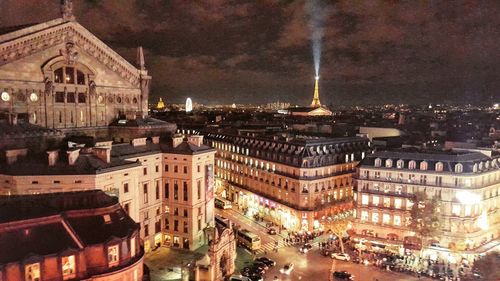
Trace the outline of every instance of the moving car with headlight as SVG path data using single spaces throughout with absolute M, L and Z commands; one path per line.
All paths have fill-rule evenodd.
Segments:
M 333 253 L 332 252 L 331 257 L 334 259 L 346 261 L 349 261 L 350 260 L 350 256 L 348 254 L 342 253 Z
M 312 249 L 312 245 L 308 243 L 305 243 L 304 245 L 300 247 L 299 251 L 302 253 L 306 253 L 310 250 Z
M 288 275 L 290 275 L 290 274 L 292 271 L 294 267 L 294 264 L 292 263 L 289 263 L 285 264 L 283 268 L 280 269 L 280 273 Z

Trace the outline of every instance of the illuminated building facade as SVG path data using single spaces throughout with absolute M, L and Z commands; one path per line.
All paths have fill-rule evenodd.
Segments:
M 111 142 L 97 142 L 90 146 L 78 144 L 66 150 L 51 150 L 39 155 L 25 149 L 11 149 L 6 151 L 0 165 L 0 194 L 30 194 L 99 189 L 118 197 L 124 209 L 141 227 L 140 235 L 144 242 L 144 246 L 146 253 L 160 245 L 167 239 L 168 244 L 174 247 L 187 247 L 193 249 L 200 246 L 200 227 L 203 229 L 213 221 L 213 203 L 208 195 L 207 188 L 213 186 L 213 176 L 209 173 L 213 170 L 215 150 L 202 144 L 202 136 L 186 137 L 175 137 L 173 141 L 165 140 L 161 142 L 159 137 L 134 139 L 129 143 L 111 145 Z M 176 193 L 174 182 L 178 182 L 178 198 L 171 197 Z M 176 208 L 180 209 L 177 215 L 167 212 Z M 182 243 L 170 243 L 170 241 L 179 239 Z M 175 221 L 179 223 L 178 230 L 174 229 Z M 202 219 L 201 224 L 197 220 L 200 215 Z M 201 199 L 197 195 L 201 188 Z M 184 227 L 187 222 L 188 228 L 187 233 Z M 46 161 L 39 161 L 45 157 Z
M 64 1 L 62 17 L 43 23 L 0 30 L 0 119 L 10 119 L 14 116 L 28 123 L 48 128 L 68 129 L 83 128 L 93 128 L 106 126 L 121 115 L 130 114 L 143 117 L 147 115 L 147 104 L 151 77 L 145 68 L 142 49 L 138 48 L 138 68 L 131 64 L 106 45 L 76 21 L 72 13 L 72 1 Z
M 137 281 L 142 280 L 144 251 L 140 244 L 139 227 L 126 213 L 116 199 L 98 190 L 36 195 L 0 196 L 0 270 L 1 280 L 130 280 Z
M 404 248 L 407 237 L 418 236 L 409 226 L 411 220 L 412 198 L 416 192 L 423 192 L 430 198 L 438 198 L 441 230 L 436 237 L 426 237 L 424 241 L 416 243 L 424 246 L 430 256 L 436 257 L 438 253 L 459 253 L 467 257 L 494 249 L 498 244 L 500 218 L 498 214 L 500 182 L 499 158 L 487 156 L 478 152 L 447 152 L 443 151 L 411 152 L 403 151 L 394 151 L 378 152 L 368 156 L 360 163 L 356 179 L 356 214 L 353 235 L 362 238 L 375 240 L 400 249 Z
M 246 211 L 251 215 L 257 214 L 285 228 L 293 230 L 312 230 L 322 228 L 318 221 L 324 216 L 351 210 L 353 193 L 352 186 L 352 177 L 356 165 L 370 150 L 368 139 L 358 137 L 331 139 L 324 138 L 312 139 L 305 139 L 297 137 L 253 137 L 212 132 L 206 134 L 206 143 L 217 149 L 216 160 L 216 174 L 217 194 L 237 203 L 238 207 Z

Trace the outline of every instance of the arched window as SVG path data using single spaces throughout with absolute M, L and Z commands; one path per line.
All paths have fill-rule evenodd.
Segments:
M 416 162 L 413 160 L 412 159 L 409 163 L 408 168 L 411 169 L 415 169 L 416 167 Z
M 392 168 L 393 163 L 392 159 L 387 159 L 385 162 L 385 167 L 390 168 Z
M 476 162 L 473 166 L 473 172 L 477 172 L 478 166 Z
M 483 166 L 484 166 L 483 162 L 480 162 L 479 165 L 479 170 L 482 171 L 483 170 Z
M 381 159 L 380 158 L 376 158 L 375 161 L 375 167 L 380 167 L 381 165 Z
M 54 82 L 57 83 L 69 84 L 86 85 L 86 76 L 84 72 L 80 70 L 73 67 L 66 66 L 58 68 L 54 72 Z
M 441 162 L 437 162 L 435 167 L 435 171 L 439 172 L 443 171 L 443 163 Z
M 401 159 L 397 161 L 397 168 L 400 169 L 404 168 L 404 160 Z
M 427 170 L 428 168 L 428 163 L 426 161 L 422 161 L 420 164 L 420 170 Z
M 460 163 L 459 163 L 455 165 L 455 173 L 462 173 L 463 171 L 463 165 Z

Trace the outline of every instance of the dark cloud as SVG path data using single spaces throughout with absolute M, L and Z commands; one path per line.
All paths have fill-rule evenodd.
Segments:
M 246 1 L 228 0 L 195 1 L 175 0 L 75 0 L 75 11 L 78 21 L 133 63 L 135 56 L 135 48 L 141 44 L 145 48 L 147 66 L 153 78 L 153 98 L 161 96 L 167 101 L 182 102 L 187 96 L 204 103 L 237 102 L 263 102 L 279 100 L 305 104 L 310 102 L 314 72 L 311 44 L 310 15 L 304 1 L 250 0 Z M 472 0 L 450 1 L 325 1 L 321 10 L 325 15 L 323 21 L 321 72 L 321 100 L 329 104 L 398 102 L 486 102 L 499 98 L 500 48 L 500 1 L 476 1 Z M 58 16 L 58 1 L 20 0 L 2 0 L 0 4 L 0 25 L 5 26 L 44 21 Z

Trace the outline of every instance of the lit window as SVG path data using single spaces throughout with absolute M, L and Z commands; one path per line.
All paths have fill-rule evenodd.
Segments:
M 62 268 L 63 278 L 64 280 L 69 279 L 71 279 L 75 277 L 75 272 L 76 274 L 75 267 L 75 256 L 73 255 L 70 256 L 62 257 Z
M 381 160 L 382 159 L 378 158 L 376 159 L 375 160 L 375 167 L 380 167 L 381 165 Z
M 443 163 L 441 162 L 440 162 L 436 163 L 436 165 L 435 169 L 438 173 L 439 172 L 443 171 Z
M 134 257 L 136 254 L 136 239 L 134 236 L 132 239 L 131 237 L 130 244 L 130 252 L 131 257 Z
M 379 214 L 375 212 L 376 213 L 372 213 L 372 222 L 377 223 L 378 223 L 379 219 Z
M 385 161 L 385 165 L 387 168 L 391 168 L 393 164 L 393 163 L 392 159 L 388 159 Z
M 119 263 L 119 250 L 118 245 L 113 245 L 115 246 L 109 246 L 108 249 L 108 265 L 109 267 L 118 265 Z
M 368 221 L 368 212 L 366 211 L 361 211 L 361 221 Z
M 410 199 L 407 199 L 406 205 L 408 210 L 410 210 L 414 204 Z
M 40 264 L 38 263 L 34 263 L 25 266 L 25 280 L 28 281 L 39 281 L 40 279 Z
M 383 224 L 389 224 L 390 222 L 390 215 L 388 214 L 383 214 Z
M 455 173 L 462 173 L 463 169 L 463 165 L 459 163 L 460 164 L 456 164 L 455 167 Z M 481 166 L 482 162 L 480 165 L 480 170 L 481 168 Z
M 470 205 L 465 205 L 464 215 L 466 216 L 470 216 L 471 214 L 472 206 Z
M 386 207 L 390 207 L 390 197 L 384 197 L 383 202 L 383 206 Z
M 396 198 L 394 202 L 394 206 L 396 209 L 400 209 L 402 204 L 402 200 L 398 198 Z
M 415 169 L 416 167 L 416 162 L 413 160 L 412 159 L 409 163 L 408 168 L 411 169 Z
M 394 218 L 394 225 L 400 226 L 401 224 L 401 217 L 399 215 L 395 215 Z
M 379 197 L 378 196 L 374 196 L 373 195 L 372 200 L 373 205 L 376 205 L 376 207 L 379 203 Z
M 461 206 L 458 204 L 453 204 L 452 207 L 452 214 L 458 216 L 460 216 L 461 210 Z
M 404 161 L 402 160 L 398 160 L 397 163 L 397 168 L 400 169 L 404 168 Z
M 369 197 L 368 195 L 363 194 L 362 197 L 362 205 L 368 205 Z
M 427 170 L 428 166 L 428 163 L 425 161 L 424 161 L 420 163 L 420 170 Z

